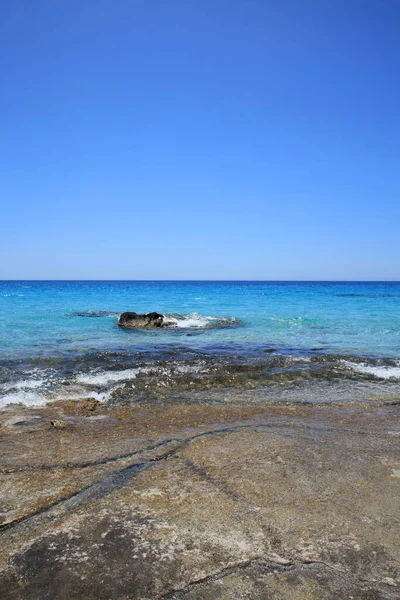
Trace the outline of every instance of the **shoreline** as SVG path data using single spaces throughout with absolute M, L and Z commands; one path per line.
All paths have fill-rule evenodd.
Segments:
M 46 357 L 22 358 L 0 362 L 0 409 L 9 405 L 44 406 L 49 402 L 66 401 L 91 397 L 106 404 L 117 405 L 143 404 L 178 400 L 183 396 L 190 404 L 192 396 L 212 395 L 217 403 L 223 395 L 240 397 L 242 390 L 257 392 L 261 389 L 260 402 L 278 399 L 308 403 L 315 396 L 344 399 L 357 400 L 362 390 L 364 397 L 400 393 L 400 361 L 394 358 L 333 353 L 316 349 L 303 350 L 271 348 L 262 344 L 251 352 L 248 348 L 231 346 L 195 349 L 180 345 L 155 347 L 151 350 L 109 351 Z

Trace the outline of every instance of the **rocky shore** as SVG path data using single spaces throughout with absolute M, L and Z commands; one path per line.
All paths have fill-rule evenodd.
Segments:
M 318 405 L 202 403 L 108 407 L 90 399 L 83 402 L 67 402 L 41 408 L 8 407 L 0 412 L 0 596 L 1 600 L 38 599 L 162 599 L 209 600 L 236 599 L 363 599 L 399 599 L 400 593 L 400 433 L 398 400 L 345 404 Z

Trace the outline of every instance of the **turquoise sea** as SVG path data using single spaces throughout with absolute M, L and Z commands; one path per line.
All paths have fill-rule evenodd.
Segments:
M 147 389 L 153 393 L 168 390 L 228 387 L 237 385 L 258 386 L 290 384 L 316 379 L 330 381 L 340 379 L 377 381 L 392 383 L 400 380 L 400 282 L 258 282 L 101 281 L 2 281 L 0 285 L 0 405 L 18 402 L 25 404 L 42 404 L 51 399 L 94 396 L 110 402 L 123 398 L 143 400 Z M 124 330 L 117 325 L 118 315 L 124 311 L 148 312 L 155 311 L 174 317 L 176 326 L 170 329 L 147 331 Z

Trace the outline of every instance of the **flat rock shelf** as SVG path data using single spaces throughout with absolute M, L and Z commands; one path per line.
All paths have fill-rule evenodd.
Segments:
M 74 401 L 41 408 L 8 407 L 0 412 L 0 491 L 0 596 L 2 600 L 37 599 L 184 599 L 188 600 L 259 599 L 398 599 L 400 595 L 400 429 L 398 419 L 399 404 L 394 400 L 326 406 L 215 404 L 178 405 L 174 404 L 114 407 L 98 404 L 88 407 Z M 56 428 L 52 423 L 62 421 L 66 427 Z

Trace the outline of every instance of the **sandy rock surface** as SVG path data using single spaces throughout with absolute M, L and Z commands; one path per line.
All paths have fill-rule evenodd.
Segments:
M 60 404 L 39 409 L 9 408 L 0 412 L 0 599 L 178 599 L 197 600 L 250 599 L 400 599 L 400 446 L 399 405 L 264 406 L 210 405 L 113 408 Z M 69 424 L 57 429 L 50 422 L 58 420 Z

